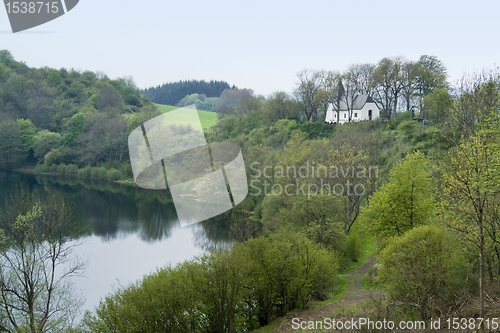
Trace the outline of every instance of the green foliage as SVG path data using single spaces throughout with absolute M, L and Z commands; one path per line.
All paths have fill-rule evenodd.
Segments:
M 390 171 L 390 177 L 389 182 L 383 185 L 371 198 L 369 207 L 362 212 L 362 218 L 369 227 L 369 229 L 380 235 L 388 237 L 401 235 L 408 230 L 418 225 L 428 223 L 435 213 L 437 208 L 435 200 L 435 187 L 428 171 L 429 165 L 429 160 L 419 151 L 409 154 L 402 160 L 397 162 Z
M 89 166 L 84 167 L 86 168 L 80 169 L 78 171 L 78 178 L 83 179 L 87 179 L 91 177 L 92 172 L 92 168 Z
M 69 164 L 66 169 L 66 175 L 74 176 L 78 175 L 78 168 L 77 166 L 73 164 Z
M 38 158 L 40 161 L 44 159 L 46 154 L 50 152 L 52 149 L 56 149 L 60 146 L 62 138 L 60 134 L 58 133 L 51 132 L 47 130 L 42 130 L 35 135 L 34 140 L 33 148 L 34 152 L 34 157 Z
M 449 307 L 455 304 L 458 291 L 464 286 L 467 280 L 468 268 L 457 241 L 453 236 L 434 226 L 420 226 L 408 231 L 401 238 L 394 238 L 379 256 L 380 266 L 378 273 L 378 281 L 382 283 L 387 291 L 388 298 L 410 314 L 415 310 L 421 319 L 425 320 L 431 317 L 448 311 Z
M 271 194 L 264 199 L 263 207 L 263 219 L 268 227 L 273 229 L 289 223 L 293 225 L 297 230 L 301 230 L 311 240 L 329 249 L 341 252 L 344 250 L 346 236 L 343 229 L 344 223 L 344 198 L 326 195 L 314 196 L 310 198 L 306 196 L 298 196 L 288 197 L 284 195 L 279 198 Z
M 83 132 L 86 116 L 82 113 L 77 113 L 70 119 L 66 125 L 67 132 L 63 137 L 63 144 L 69 147 L 75 147 L 79 136 Z
M 336 127 L 329 124 L 327 124 L 320 122 L 316 122 L 312 123 L 308 123 L 302 124 L 297 127 L 302 131 L 307 134 L 309 139 L 326 138 L 330 137 L 335 131 Z
M 120 172 L 117 170 L 113 168 L 112 168 L 107 171 L 106 177 L 108 180 L 115 181 L 120 180 L 122 176 Z
M 204 321 L 202 316 L 203 306 L 201 299 L 201 291 L 206 280 L 203 276 L 201 267 L 198 262 L 193 261 L 180 264 L 174 268 L 168 267 L 160 269 L 155 273 L 146 277 L 139 283 L 118 291 L 113 295 L 109 295 L 100 303 L 95 316 L 88 311 L 85 315 L 82 323 L 88 332 L 131 332 L 135 331 L 152 332 L 186 332 L 201 331 L 204 327 Z
M 56 172 L 61 175 L 65 175 L 66 174 L 67 166 L 68 165 L 62 164 L 61 164 L 57 166 L 57 170 Z
M 17 119 L 17 124 L 19 135 L 21 142 L 22 146 L 21 147 L 21 151 L 26 155 L 30 153 L 33 148 L 34 141 L 34 137 L 36 132 L 36 129 L 34 125 L 31 120 L 27 119 L 28 120 L 22 119 Z
M 345 242 L 344 253 L 348 258 L 354 262 L 357 262 L 361 254 L 362 245 L 361 243 L 361 239 L 358 233 L 350 233 L 347 237 Z
M 41 69 L 31 68 L 14 60 L 6 50 L 4 63 L 0 63 L 0 122 L 17 120 L 18 135 L 11 131 L 6 132 L 14 141 L 4 146 L 10 154 L 0 158 L 0 169 L 10 169 L 22 163 L 33 163 L 35 158 L 40 163 L 52 149 L 57 149 L 58 155 L 54 153 L 51 163 L 56 164 L 81 163 L 94 165 L 101 161 L 109 162 L 110 159 L 118 161 L 127 157 L 126 149 L 120 149 L 118 142 L 127 134 L 127 127 L 119 125 L 125 121 L 124 112 L 140 113 L 141 108 L 152 105 L 146 97 L 141 95 L 139 90 L 130 79 L 111 80 L 106 77 L 98 79 L 94 73 L 87 71 L 82 73 L 74 70 L 42 68 Z M 107 141 L 103 130 L 98 136 L 95 131 L 91 134 L 90 128 L 85 126 L 90 117 L 98 113 L 110 113 L 116 126 L 103 122 L 110 132 Z M 101 151 L 95 141 L 89 140 L 89 136 L 96 136 L 96 141 L 103 142 L 116 154 L 105 151 L 103 155 L 90 158 L 91 154 L 101 155 Z M 16 140 L 19 134 L 21 144 Z
M 199 116 L 202 127 L 202 128 L 207 129 L 213 126 L 217 123 L 217 114 L 213 112 L 198 110 L 198 116 Z M 158 110 L 162 113 L 164 113 L 172 111 L 179 108 L 167 105 L 158 105 L 157 103 Z M 182 125 L 189 125 L 191 124 L 186 122 L 184 123 L 179 123 Z
M 445 121 L 447 115 L 453 107 L 453 98 L 450 94 L 447 89 L 435 89 L 429 94 L 424 97 L 423 104 L 423 113 L 425 118 L 436 123 L 441 123 Z
M 412 135 L 414 130 L 414 125 L 417 123 L 414 121 L 402 121 L 397 127 L 397 129 L 404 133 L 406 136 L 410 136 Z
M 12 120 L 5 120 L 0 122 L 0 151 L 2 152 L 0 156 L 0 170 L 9 170 L 22 162 L 25 156 L 22 152 L 23 150 L 23 142 L 18 130 L 18 127 L 16 122 Z
M 111 331 L 128 332 L 134 331 L 157 332 L 232 332 L 247 331 L 268 323 L 277 316 L 297 307 L 307 307 L 311 296 L 322 298 L 336 281 L 337 261 L 333 254 L 319 247 L 303 237 L 287 232 L 276 237 L 251 239 L 245 243 L 228 248 L 209 252 L 201 257 L 172 267 L 163 268 L 139 282 L 107 296 L 100 304 L 94 315 L 87 311 L 82 323 L 85 330 L 93 332 L 107 332 Z
M 225 89 L 230 89 L 229 83 L 222 81 L 213 81 L 207 82 L 203 80 L 199 81 L 194 80 L 190 81 L 182 81 L 171 83 L 167 83 L 157 87 L 147 88 L 141 92 L 155 103 L 169 105 L 176 105 L 184 98 L 188 95 L 195 94 L 202 94 L 208 97 L 219 97 Z

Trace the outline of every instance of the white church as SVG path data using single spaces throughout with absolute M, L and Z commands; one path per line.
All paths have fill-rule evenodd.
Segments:
M 380 114 L 380 110 L 375 102 L 371 96 L 367 95 L 358 95 L 353 99 L 352 114 L 351 121 L 366 121 L 373 120 L 379 118 Z M 325 122 L 331 124 L 335 124 L 337 123 L 342 124 L 349 121 L 349 111 L 345 102 L 341 100 L 339 113 L 339 119 L 337 119 L 337 111 L 334 110 L 332 104 L 329 105 L 326 115 Z

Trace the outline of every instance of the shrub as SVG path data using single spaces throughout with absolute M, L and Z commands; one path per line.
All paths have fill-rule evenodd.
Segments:
M 90 178 L 95 179 L 99 179 L 99 172 L 98 168 L 94 167 L 92 167 L 91 171 Z
M 48 168 L 50 173 L 56 173 L 58 170 L 58 165 L 54 164 L 53 165 L 49 165 L 49 167 Z
M 44 163 L 41 167 L 41 171 L 42 173 L 46 173 L 50 172 L 50 165 L 46 163 Z
M 397 120 L 395 119 L 390 119 L 387 124 L 387 129 L 394 130 L 396 129 L 397 125 Z
M 77 166 L 73 164 L 69 164 L 66 169 L 66 175 L 69 175 L 74 176 L 78 174 L 78 170 L 79 171 Z
M 85 179 L 89 178 L 91 177 L 92 169 L 90 166 L 88 166 L 84 168 L 79 170 L 78 173 L 78 178 Z
M 117 170 L 113 168 L 107 171 L 107 179 L 111 181 L 115 181 L 121 179 L 121 173 Z
M 108 170 L 104 167 L 97 167 L 99 168 L 95 168 L 95 172 L 96 176 L 95 178 L 102 180 L 106 179 L 107 177 L 107 172 Z
M 457 294 L 467 280 L 468 267 L 462 251 L 454 236 L 434 226 L 419 226 L 407 232 L 401 237 L 393 239 L 380 255 L 380 267 L 378 273 L 378 281 L 382 282 L 388 293 L 388 298 L 410 314 L 415 310 L 420 314 L 420 318 L 424 320 L 434 315 L 448 311 L 455 303 Z
M 410 137 L 413 135 L 414 126 L 416 122 L 414 121 L 404 121 L 400 123 L 397 128 L 407 136 Z
M 122 164 L 120 170 L 125 177 L 129 178 L 133 178 L 133 171 L 131 165 L 132 164 L 127 163 L 126 164 Z
M 39 174 L 43 172 L 43 165 L 37 164 L 33 170 L 34 175 L 35 174 Z
M 353 233 L 351 232 L 347 237 L 346 239 L 344 251 L 345 255 L 351 260 L 355 262 L 357 262 L 361 254 L 361 240 L 358 234 L 357 233 Z
M 65 175 L 66 173 L 67 166 L 65 164 L 61 164 L 57 166 L 57 173 L 61 175 Z

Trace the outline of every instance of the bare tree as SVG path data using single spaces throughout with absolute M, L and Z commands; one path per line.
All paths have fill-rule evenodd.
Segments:
M 391 118 L 392 114 L 396 115 L 398 99 L 402 90 L 403 86 L 402 67 L 404 60 L 402 57 L 396 57 L 394 58 L 384 58 L 380 60 L 373 74 L 375 89 L 375 94 L 374 99 L 383 106 L 386 113 L 387 118 Z
M 72 250 L 81 242 L 72 240 L 78 236 L 79 227 L 72 204 L 50 197 L 43 200 L 37 200 L 27 188 L 20 188 L 6 203 L 6 208 L 0 219 L 2 231 L 0 235 L 2 249 L 0 255 L 0 330 L 7 332 L 28 332 L 32 333 L 49 332 L 60 332 L 72 326 L 74 318 L 83 303 L 83 299 L 74 294 L 68 278 L 83 274 L 87 263 L 74 255 Z
M 416 79 L 418 76 L 420 66 L 417 62 L 411 61 L 405 61 L 402 66 L 402 72 L 401 70 L 402 80 L 402 84 L 401 95 L 404 99 L 406 103 L 406 111 L 411 111 L 412 107 L 411 103 L 415 96 L 415 92 L 417 88 L 417 81 Z
M 345 71 L 341 77 L 343 90 L 342 101 L 345 105 L 348 113 L 348 120 L 350 123 L 353 115 L 354 100 L 357 97 L 359 93 L 358 88 L 358 78 L 356 74 L 349 71 Z
M 318 117 L 318 110 L 323 104 L 325 96 L 322 92 L 325 75 L 325 71 L 315 71 L 305 69 L 297 73 L 298 81 L 297 86 L 294 92 L 297 99 L 302 105 L 302 109 L 306 117 L 307 122 L 315 122 Z
M 344 90 L 342 83 L 342 77 L 340 73 L 331 71 L 326 74 L 325 80 L 325 89 L 327 96 L 328 104 L 332 106 L 333 111 L 337 113 L 337 124 L 340 118 L 340 110 L 342 98 L 343 98 Z
M 373 87 L 373 73 L 376 67 L 374 64 L 366 63 L 361 63 L 357 64 L 350 65 L 346 71 L 346 73 L 349 73 L 349 76 L 358 93 L 364 95 L 372 95 Z

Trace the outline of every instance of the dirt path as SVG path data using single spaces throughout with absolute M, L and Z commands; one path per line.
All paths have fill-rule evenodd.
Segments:
M 376 261 L 376 256 L 371 256 L 360 268 L 350 273 L 348 278 L 349 288 L 346 295 L 336 302 L 320 309 L 312 310 L 302 310 L 286 316 L 281 322 L 279 328 L 272 332 L 291 332 L 295 331 L 291 328 L 293 318 L 299 318 L 306 321 L 315 320 L 320 320 L 331 313 L 344 307 L 363 302 L 380 297 L 381 293 L 378 291 L 369 291 L 361 289 L 361 278 L 366 274 L 367 274 L 370 268 Z

